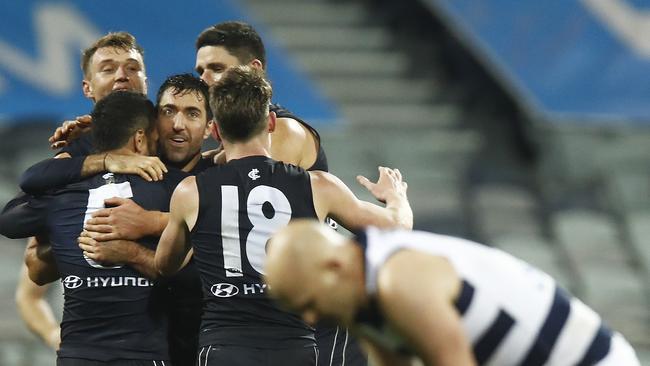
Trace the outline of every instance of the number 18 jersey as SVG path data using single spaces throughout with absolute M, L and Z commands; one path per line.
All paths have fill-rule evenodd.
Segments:
M 266 348 L 314 346 L 314 331 L 296 315 L 279 308 L 267 295 L 266 286 L 262 279 L 267 240 L 278 230 L 296 218 L 316 218 L 309 174 L 301 168 L 279 162 L 263 156 L 254 156 L 230 161 L 226 164 L 208 169 L 196 177 L 199 196 L 199 207 L 197 221 L 191 233 L 191 240 L 194 251 L 194 258 L 200 274 L 203 289 L 204 305 L 199 343 L 203 346 L 213 344 L 242 345 Z

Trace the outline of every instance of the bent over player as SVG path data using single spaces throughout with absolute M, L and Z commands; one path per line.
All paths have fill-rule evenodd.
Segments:
M 312 220 L 292 222 L 271 239 L 265 268 L 268 284 L 272 293 L 291 309 L 300 313 L 310 324 L 320 319 L 328 319 L 349 327 L 366 341 L 378 365 L 409 365 L 409 355 L 418 355 L 426 365 L 458 366 L 477 365 L 538 365 L 561 366 L 579 365 L 638 366 L 639 362 L 632 348 L 620 334 L 609 329 L 595 312 L 560 288 L 551 277 L 502 251 L 457 238 L 414 231 L 383 231 L 373 227 L 360 232 L 351 240 Z

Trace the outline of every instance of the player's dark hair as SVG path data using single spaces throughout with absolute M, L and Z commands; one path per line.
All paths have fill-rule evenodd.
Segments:
M 234 142 L 245 142 L 263 130 L 266 126 L 265 122 L 269 112 L 269 105 L 272 94 L 272 88 L 268 81 L 264 79 L 262 71 L 248 66 L 238 66 L 229 69 L 224 73 L 219 81 L 210 88 L 210 105 L 224 139 Z
M 169 88 L 174 96 L 182 96 L 188 93 L 194 93 L 203 100 L 206 113 L 206 123 L 213 119 L 213 114 L 209 104 L 209 87 L 203 80 L 191 74 L 188 73 L 184 74 L 173 75 L 168 77 L 159 88 L 156 99 L 156 108 L 159 108 L 162 96 Z
M 130 33 L 121 31 L 123 32 L 112 32 L 100 38 L 82 52 L 81 63 L 81 68 L 85 78 L 88 74 L 90 61 L 92 57 L 98 49 L 106 47 L 118 48 L 125 51 L 134 50 L 140 53 L 144 61 L 144 50 L 137 42 L 135 37 Z
M 142 129 L 148 133 L 155 127 L 155 121 L 156 115 L 153 103 L 143 94 L 130 91 L 115 91 L 97 102 L 91 114 L 93 123 L 92 135 L 96 152 L 104 152 L 124 147 L 138 129 Z
M 254 28 L 249 24 L 239 21 L 227 21 L 212 26 L 205 29 L 198 37 L 195 44 L 197 51 L 204 46 L 219 46 L 224 47 L 227 51 L 238 59 L 241 64 L 247 64 L 257 58 L 262 64 L 262 68 L 266 69 L 266 56 L 264 44 L 260 36 Z

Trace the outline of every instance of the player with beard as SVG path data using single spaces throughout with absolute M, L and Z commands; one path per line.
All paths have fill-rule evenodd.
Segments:
M 242 66 L 229 68 L 211 89 L 210 102 L 215 118 L 214 134 L 220 138 L 223 144 L 226 163 L 211 168 L 196 176 L 185 179 L 172 196 L 170 218 L 156 251 L 155 263 L 161 274 L 171 275 L 181 268 L 191 247 L 203 283 L 204 309 L 201 325 L 199 363 L 209 365 L 317 365 L 317 353 L 313 330 L 293 314 L 282 311 L 267 298 L 261 277 L 266 241 L 272 233 L 293 219 L 303 217 L 324 219 L 332 215 L 346 227 L 353 229 L 372 223 L 384 227 L 401 226 L 409 229 L 412 225 L 412 213 L 406 197 L 406 186 L 397 170 L 381 168 L 379 181 L 375 184 L 362 177 L 358 180 L 379 200 L 386 203 L 386 208 L 358 200 L 344 183 L 332 175 L 323 171 L 308 172 L 301 168 L 272 159 L 269 154 L 271 139 L 270 134 L 275 128 L 275 114 L 269 111 L 271 88 L 258 70 Z
M 51 242 L 51 251 L 62 279 L 65 298 L 63 320 L 61 326 L 61 344 L 58 353 L 57 365 L 66 366 L 89 365 L 106 366 L 163 364 L 169 361 L 167 335 L 166 285 L 155 284 L 142 275 L 153 276 L 141 266 L 120 264 L 107 266 L 86 255 L 78 246 L 77 238 L 93 211 L 105 208 L 105 200 L 112 197 L 134 200 L 147 209 L 164 211 L 168 209 L 168 197 L 178 182 L 187 175 L 179 170 L 170 170 L 162 181 L 150 182 L 138 176 L 108 173 L 94 175 L 51 192 L 47 196 L 30 199 L 46 204 L 38 204 L 42 218 L 39 226 L 33 221 L 35 212 L 21 209 L 28 218 L 12 222 L 15 227 L 27 222 L 26 230 L 34 230 L 34 234 L 45 234 Z M 99 153 L 116 152 L 126 156 L 155 154 L 158 136 L 155 126 L 155 106 L 142 94 L 125 91 L 116 91 L 98 101 L 93 111 L 92 139 L 94 150 Z M 154 250 L 158 240 L 154 235 L 140 239 L 140 244 Z

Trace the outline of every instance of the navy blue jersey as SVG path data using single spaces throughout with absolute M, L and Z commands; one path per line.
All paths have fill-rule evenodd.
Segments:
M 131 198 L 139 205 L 148 210 L 168 211 L 169 198 L 176 184 L 185 177 L 185 173 L 171 169 L 162 182 L 148 182 L 135 175 L 114 175 L 110 173 L 95 176 L 67 186 L 53 195 L 47 207 L 47 229 L 55 259 L 61 275 L 65 296 L 63 319 L 61 325 L 61 344 L 58 357 L 82 358 L 103 361 L 119 359 L 167 359 L 166 285 L 156 285 L 129 266 L 123 265 L 109 267 L 103 266 L 84 256 L 76 241 L 85 221 L 97 210 L 104 208 L 104 200 L 111 197 Z M 158 237 L 147 237 L 138 243 L 155 250 Z
M 169 318 L 169 332 L 170 358 L 173 365 L 195 365 L 198 346 L 198 339 L 203 303 L 202 289 L 198 271 L 192 257 L 189 262 L 176 274 L 169 279 L 169 285 L 170 295 L 168 304 L 170 309 Z M 195 175 L 214 165 L 211 158 L 202 158 L 189 173 Z
M 270 104 L 270 111 L 276 113 L 277 118 L 289 118 L 293 119 L 297 121 L 307 128 L 315 137 L 318 144 L 318 151 L 316 159 L 313 165 L 306 170 L 313 170 L 328 171 L 328 164 L 326 155 L 324 150 L 322 146 L 322 142 L 319 133 L 311 126 L 306 122 L 300 118 L 296 116 L 290 111 L 278 104 Z
M 57 154 L 67 153 L 74 157 L 77 156 L 85 156 L 93 154 L 95 152 L 92 134 L 89 129 L 88 131 L 84 133 L 78 138 L 72 141 L 66 146 L 61 149 Z
M 197 221 L 191 232 L 191 239 L 194 250 L 194 258 L 203 284 L 204 308 L 200 338 L 200 345 L 219 344 L 241 345 L 260 348 L 314 346 L 314 331 L 296 315 L 282 310 L 268 298 L 262 278 L 266 242 L 272 234 L 293 219 L 303 217 L 316 218 L 309 174 L 301 168 L 279 162 L 263 156 L 254 156 L 230 161 L 226 164 L 209 169 L 196 177 L 200 203 Z

